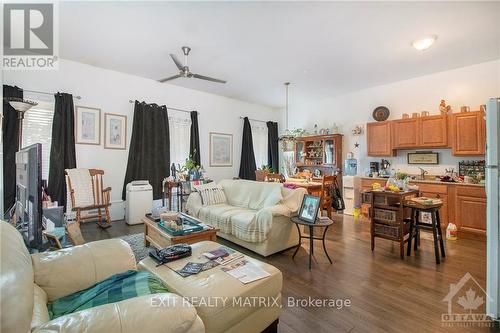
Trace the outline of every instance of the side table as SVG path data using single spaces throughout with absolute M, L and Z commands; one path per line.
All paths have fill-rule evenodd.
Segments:
M 321 220 L 317 219 L 315 223 L 311 223 L 301 220 L 297 217 L 292 217 L 291 220 L 296 226 L 299 234 L 299 243 L 292 257 L 293 260 L 295 256 L 302 244 L 302 238 L 309 239 L 310 246 L 309 257 L 309 270 L 311 270 L 311 259 L 314 254 L 313 245 L 313 240 L 321 240 L 322 242 L 323 249 L 331 265 L 332 261 L 327 252 L 325 244 L 325 239 L 326 233 L 330 225 L 332 225 L 333 221 L 329 219 L 327 220 Z M 323 227 L 324 229 L 321 239 L 320 237 L 314 237 L 313 229 L 316 227 Z M 303 235 L 302 234 L 300 229 L 300 225 L 309 226 L 309 236 Z

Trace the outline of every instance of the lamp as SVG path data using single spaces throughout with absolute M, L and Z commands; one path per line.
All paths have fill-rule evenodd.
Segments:
M 34 106 L 39 105 L 36 102 L 22 99 L 23 98 L 11 97 L 7 97 L 3 99 L 10 104 L 12 108 L 14 108 L 18 113 L 19 128 L 18 147 L 20 150 L 22 147 L 22 127 L 24 116 L 27 111 Z
M 281 142 L 282 150 L 284 151 L 288 151 L 293 150 L 293 145 L 291 148 L 290 145 L 291 144 L 295 143 L 296 139 L 295 137 L 288 128 L 289 124 L 288 120 L 289 98 L 289 88 L 290 82 L 286 82 L 284 83 L 285 87 L 285 94 L 286 98 L 285 111 L 285 118 L 286 128 L 283 135 L 279 137 L 279 141 Z

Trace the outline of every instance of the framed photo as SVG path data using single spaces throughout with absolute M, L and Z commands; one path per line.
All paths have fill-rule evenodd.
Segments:
M 104 117 L 105 119 L 105 124 L 104 147 L 108 149 L 119 149 L 126 150 L 127 132 L 127 117 L 123 115 L 105 113 Z
M 298 217 L 302 220 L 311 223 L 315 223 L 319 211 L 320 201 L 320 197 L 309 195 L 304 195 L 304 196 Z
M 80 106 L 76 106 L 76 144 L 100 145 L 101 126 L 101 110 L 97 108 L 93 108 Z
M 210 167 L 231 167 L 233 164 L 233 135 L 229 134 L 210 132 Z
M 439 164 L 439 154 L 434 152 L 417 152 L 413 153 L 408 153 L 407 156 L 407 160 L 408 164 Z

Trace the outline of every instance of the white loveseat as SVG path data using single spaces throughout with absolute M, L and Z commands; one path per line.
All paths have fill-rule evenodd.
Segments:
M 188 213 L 211 225 L 220 229 L 219 236 L 264 256 L 268 256 L 272 254 L 292 247 L 298 244 L 298 234 L 296 228 L 290 220 L 290 217 L 296 215 L 306 191 L 302 189 L 292 189 L 284 188 L 282 184 L 250 181 L 244 180 L 222 180 L 219 184 L 222 188 L 227 199 L 227 203 L 212 205 L 203 205 L 200 194 L 196 192 L 191 193 L 186 206 Z

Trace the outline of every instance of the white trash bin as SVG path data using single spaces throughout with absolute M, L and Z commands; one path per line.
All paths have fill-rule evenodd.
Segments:
M 133 181 L 126 186 L 126 197 L 125 220 L 128 225 L 142 224 L 142 219 L 146 214 L 151 213 L 153 202 L 153 196 L 152 187 L 147 180 L 141 180 L 139 181 Z

